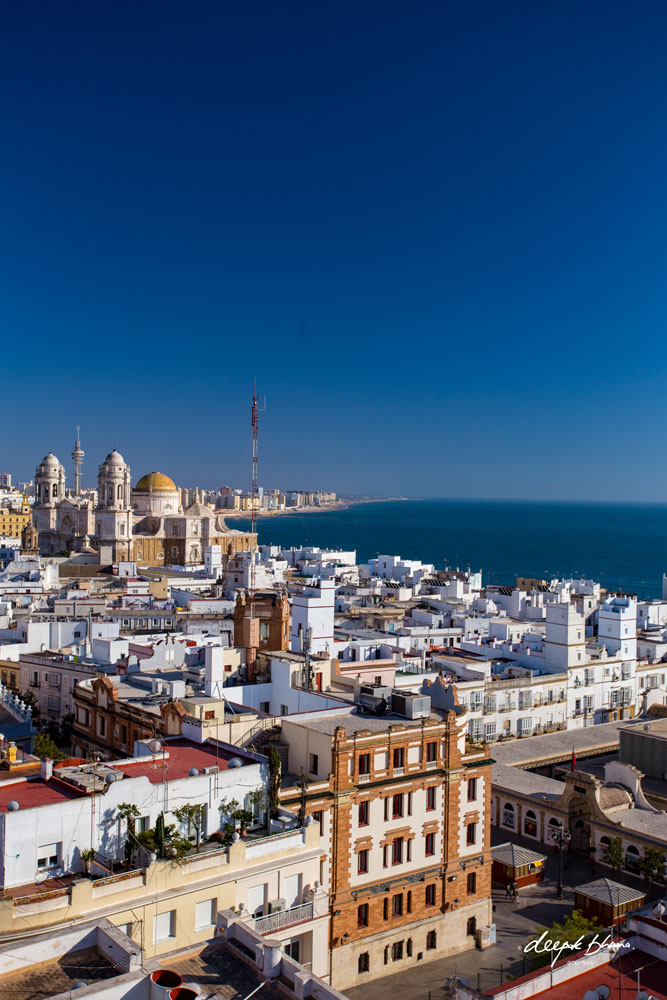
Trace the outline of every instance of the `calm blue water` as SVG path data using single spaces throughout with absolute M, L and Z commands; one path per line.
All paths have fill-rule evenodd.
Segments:
M 641 597 L 661 596 L 662 572 L 667 569 L 667 505 L 495 501 L 429 499 L 358 504 L 336 512 L 270 516 L 258 520 L 259 542 L 288 546 L 315 545 L 325 548 L 356 549 L 358 562 L 364 562 L 380 553 L 420 559 L 442 567 L 482 569 L 484 583 L 513 583 L 518 575 L 548 579 L 554 576 L 587 576 L 600 581 L 606 588 L 636 593 Z M 249 521 L 230 518 L 229 525 L 235 528 L 249 527 Z

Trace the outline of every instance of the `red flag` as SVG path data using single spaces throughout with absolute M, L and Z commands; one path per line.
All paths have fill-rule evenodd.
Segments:
M 574 772 L 576 763 L 575 752 L 574 747 L 572 751 L 571 766 L 571 771 Z

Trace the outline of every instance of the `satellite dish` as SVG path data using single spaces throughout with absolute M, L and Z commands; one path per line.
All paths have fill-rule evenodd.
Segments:
M 585 992 L 583 1000 L 599 1000 L 596 990 L 590 990 Z
M 162 745 L 160 741 L 156 739 L 151 739 L 148 743 L 148 747 L 151 753 L 155 754 L 159 753 L 162 748 Z
M 193 777 L 199 775 L 199 771 L 198 769 L 193 767 L 189 771 L 189 776 Z
M 635 1000 L 649 1000 L 649 995 L 646 991 L 641 991 L 636 994 Z
M 648 723 L 643 726 L 643 730 L 649 732 L 651 727 L 649 723 Z
M 228 768 L 238 768 L 243 766 L 243 763 L 241 759 L 237 757 L 232 757 L 228 763 Z
M 74 990 L 82 988 L 87 986 L 89 984 L 85 981 L 81 980 L 77 980 L 73 982 L 71 989 Z
M 468 980 L 462 977 L 458 977 L 458 982 L 465 987 L 469 988 L 470 984 Z
M 105 777 L 105 782 L 108 786 L 118 780 L 119 775 L 115 772 L 109 772 Z
M 607 1000 L 610 994 L 610 990 L 608 986 L 604 984 L 598 987 L 597 987 L 595 991 L 600 999 L 601 1000 Z
M 13 812 L 19 810 L 20 806 L 19 802 L 15 800 L 11 800 L 8 804 L 8 810 Z

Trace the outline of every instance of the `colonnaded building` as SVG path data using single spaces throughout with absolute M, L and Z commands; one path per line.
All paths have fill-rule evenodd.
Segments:
M 181 565 L 202 563 L 206 546 L 220 545 L 225 559 L 256 547 L 256 535 L 229 529 L 220 513 L 205 505 L 195 502 L 184 508 L 181 503 L 181 492 L 170 477 L 159 472 L 145 474 L 132 488 L 130 468 L 115 448 L 99 467 L 97 497 L 76 495 L 66 490 L 65 468 L 50 451 L 36 469 L 33 523 L 39 538 L 39 550 L 42 555 L 68 554 L 72 552 L 97 552 L 102 565 L 124 560 L 135 561 L 148 565 Z

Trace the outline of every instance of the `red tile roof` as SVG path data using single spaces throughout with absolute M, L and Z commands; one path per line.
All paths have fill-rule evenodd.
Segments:
M 635 1000 L 639 973 L 640 988 L 657 1000 L 667 1000 L 667 981 L 664 962 L 645 952 L 637 950 L 622 954 L 611 963 L 606 963 L 579 975 L 573 974 L 571 978 L 531 995 L 532 1000 L 549 994 L 549 1000 L 581 1000 L 587 991 L 595 991 L 599 986 L 606 985 L 610 991 L 609 1000 Z M 549 971 L 547 966 L 537 972 L 486 992 L 485 996 L 493 996 L 516 988 L 519 995 L 521 985 L 533 977 Z M 559 969 L 570 963 L 576 969 L 577 956 L 555 963 Z
M 70 799 L 81 797 L 82 792 L 56 779 L 45 781 L 41 778 L 27 779 L 17 782 L 3 782 L 0 786 L 0 813 L 7 813 L 9 801 L 18 801 L 21 810 L 49 805 Z
M 191 769 L 195 768 L 201 773 L 204 768 L 217 766 L 221 771 L 228 769 L 228 761 L 233 757 L 238 757 L 246 764 L 255 763 L 254 759 L 247 756 L 242 752 L 231 751 L 219 747 L 216 754 L 216 747 L 209 744 L 198 745 L 183 739 L 163 742 L 164 755 L 161 751 L 155 756 L 146 756 L 145 761 L 128 763 L 122 762 L 110 762 L 110 765 L 121 771 L 127 777 L 147 776 L 152 783 L 160 783 L 163 779 L 163 764 L 166 768 L 164 775 L 168 781 L 188 776 Z

